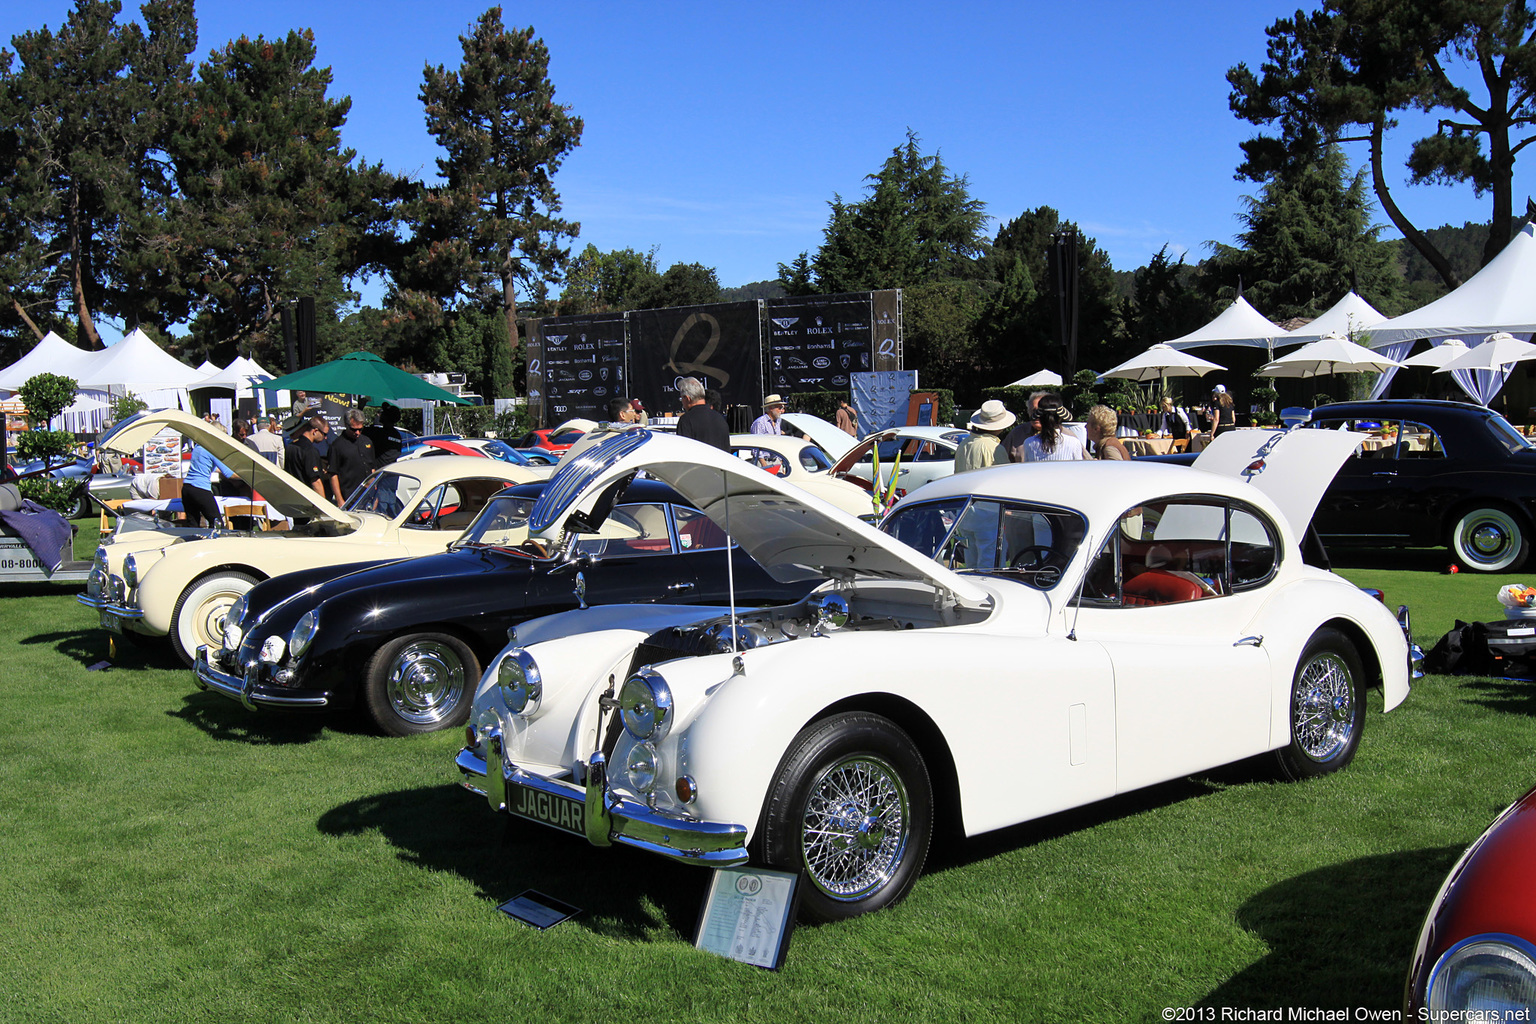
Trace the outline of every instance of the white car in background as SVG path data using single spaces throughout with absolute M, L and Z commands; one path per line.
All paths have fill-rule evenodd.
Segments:
M 305 522 L 291 530 L 261 532 L 221 530 L 203 538 L 148 528 L 117 531 L 97 548 L 86 592 L 77 599 L 98 611 L 102 628 L 115 635 L 169 636 L 176 651 L 190 667 L 200 645 L 219 646 L 225 612 L 258 581 L 301 568 L 400 558 L 443 551 L 468 525 L 491 496 L 508 485 L 540 479 L 545 473 L 486 458 L 453 455 L 390 464 L 374 474 L 339 508 L 235 439 L 197 418 L 174 410 L 140 414 L 120 423 L 99 442 L 103 447 L 123 453 L 132 452 L 160 429 L 173 428 L 223 461 L 281 515 Z
M 833 505 L 854 516 L 875 516 L 881 511 L 872 501 L 869 489 L 831 474 L 832 461 L 820 446 L 808 440 L 785 435 L 732 434 L 730 438 L 731 452 L 739 458 L 788 482 L 807 490 Z
M 1388 711 L 1408 695 L 1411 652 L 1401 623 L 1372 595 L 1303 559 L 1297 540 L 1334 471 L 1360 440 L 1350 433 L 1237 431 L 1216 440 L 1201 468 L 1126 463 L 1007 465 L 937 481 L 895 506 L 877 529 L 723 451 L 639 430 L 611 436 L 559 471 L 529 514 L 531 534 L 566 549 L 600 525 L 619 484 L 641 471 L 673 485 L 781 582 L 828 577 L 804 602 L 766 609 L 608 605 L 524 622 L 482 677 L 456 765 L 462 784 L 500 810 L 606 846 L 621 843 L 699 866 L 757 863 L 801 874 L 801 912 L 822 921 L 850 917 L 897 902 L 919 877 L 935 828 L 947 824 L 971 836 L 1267 752 L 1285 778 L 1306 778 L 1343 768 L 1356 753 L 1365 722 L 1367 688 L 1380 687 Z

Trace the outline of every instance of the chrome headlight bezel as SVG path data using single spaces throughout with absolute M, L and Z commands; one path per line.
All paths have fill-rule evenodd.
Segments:
M 1458 942 L 1441 955 L 1430 972 L 1425 991 L 1425 1003 L 1431 1011 L 1476 1010 L 1524 1009 L 1536 1002 L 1536 946 L 1516 936 L 1499 933 L 1488 933 L 1469 937 Z M 1506 978 L 1513 982 L 1516 991 L 1509 992 L 1507 1005 L 1488 1003 L 1488 996 L 1500 994 L 1481 991 L 1470 998 L 1465 985 L 1485 984 L 1501 968 Z
M 536 714 L 542 701 L 542 675 L 533 657 L 521 648 L 514 648 L 502 657 L 497 668 L 497 685 L 504 703 L 510 713 L 526 717 Z
M 135 554 L 130 553 L 124 560 L 123 571 L 123 577 L 127 587 L 137 589 L 139 582 L 137 558 Z
M 643 668 L 626 679 L 620 690 L 618 699 L 621 717 L 625 730 L 637 740 L 660 743 L 670 730 L 673 717 L 674 699 L 669 686 L 660 674 L 649 668 Z
M 660 767 L 659 753 L 654 745 L 648 742 L 640 742 L 633 745 L 628 755 L 626 766 L 630 784 L 636 791 L 647 796 L 654 794 Z
M 311 645 L 318 631 L 318 614 L 314 609 L 310 609 L 302 615 L 291 632 L 288 641 L 288 646 L 295 660 L 302 657 Z

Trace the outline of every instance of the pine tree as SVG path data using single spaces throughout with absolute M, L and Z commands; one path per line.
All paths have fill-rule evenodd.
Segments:
M 424 197 L 436 206 L 437 231 L 425 235 L 422 261 L 448 268 L 437 275 L 435 300 L 444 305 L 456 295 L 478 300 L 494 292 L 504 317 L 509 345 L 517 350 L 517 289 L 538 298 L 558 275 L 570 252 L 559 241 L 577 236 L 580 225 L 558 218 L 562 203 L 552 181 L 565 156 L 579 144 L 584 122 L 554 100 L 555 89 L 548 76 L 549 51 L 530 28 L 510 31 L 503 27 L 499 6 L 481 16 L 470 35 L 460 37 L 464 59 L 458 70 L 427 66 L 420 95 L 425 106 L 428 130 L 448 154 L 436 162 L 445 184 Z

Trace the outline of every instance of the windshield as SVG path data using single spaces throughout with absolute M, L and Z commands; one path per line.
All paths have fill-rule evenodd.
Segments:
M 501 440 L 491 440 L 483 443 L 482 447 L 486 454 L 495 459 L 515 465 L 524 466 L 530 466 L 533 462 Z
M 1086 523 L 1078 513 L 1037 504 L 979 497 L 960 496 L 950 499 L 904 506 L 885 518 L 880 529 L 953 570 L 1017 579 L 1037 589 L 1050 590 L 1058 584 L 1086 534 Z
M 964 430 L 943 435 L 943 443 L 928 440 L 909 438 L 893 438 L 880 441 L 878 447 L 881 463 L 893 461 L 899 451 L 904 462 L 948 461 L 954 458 L 955 447 L 965 435 Z M 865 452 L 858 461 L 862 464 L 873 463 L 873 453 Z
M 455 545 L 473 545 L 515 549 L 528 539 L 528 518 L 535 499 L 504 494 L 493 497 Z
M 378 471 L 351 496 L 345 507 L 348 511 L 376 513 L 392 520 L 400 515 L 412 501 L 420 487 L 419 480 L 394 472 Z

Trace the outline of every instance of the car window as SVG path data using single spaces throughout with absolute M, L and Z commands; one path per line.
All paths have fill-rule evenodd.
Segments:
M 534 499 L 501 494 L 490 499 L 461 539 L 464 543 L 511 548 L 521 546 L 528 538 L 528 518 Z
M 804 445 L 798 454 L 798 459 L 802 468 L 808 472 L 818 472 L 825 471 L 831 468 L 832 463 L 826 453 L 813 445 Z
M 419 481 L 414 478 L 391 472 L 382 471 L 375 474 L 358 490 L 350 497 L 345 507 L 350 511 L 376 513 L 393 519 L 402 513 L 421 487 Z
M 741 446 L 732 449 L 733 453 L 743 460 L 751 463 L 781 478 L 789 476 L 791 472 L 789 461 L 783 454 L 769 448 L 753 446 Z
M 726 545 L 727 535 L 716 523 L 703 513 L 695 509 L 673 506 L 679 548 L 684 551 L 719 549 Z
M 596 535 L 584 536 L 577 542 L 577 549 L 596 557 L 613 557 L 619 555 L 648 554 L 668 554 L 674 551 L 669 527 L 670 517 L 665 505 L 657 503 L 633 503 L 614 507 Z
M 1356 431 L 1367 435 L 1353 454 L 1353 458 L 1374 461 L 1409 459 L 1432 459 L 1445 457 L 1445 449 L 1437 431 L 1422 422 L 1387 419 L 1330 419 L 1316 421 L 1312 425 L 1321 429 L 1342 429 Z
M 986 573 L 1015 579 L 1045 591 L 1056 586 L 1082 541 L 1086 527 L 1078 514 L 1045 506 L 983 498 L 958 499 L 907 506 L 884 520 L 881 529 L 957 571 Z
M 420 529 L 434 529 L 461 533 L 471 524 L 490 498 L 506 486 L 506 481 L 471 478 L 437 485 L 423 498 L 405 519 L 402 526 Z
M 1497 415 L 1486 417 L 1485 423 L 1497 442 L 1511 453 L 1522 451 L 1532 447 L 1531 443 L 1512 426 L 1504 417 Z
M 1217 499 L 1175 499 L 1133 507 L 1125 512 L 1088 569 L 1082 592 L 1083 603 L 1090 606 L 1141 607 L 1202 600 L 1262 585 L 1272 577 L 1278 564 L 1278 533 L 1267 519 L 1244 505 Z

